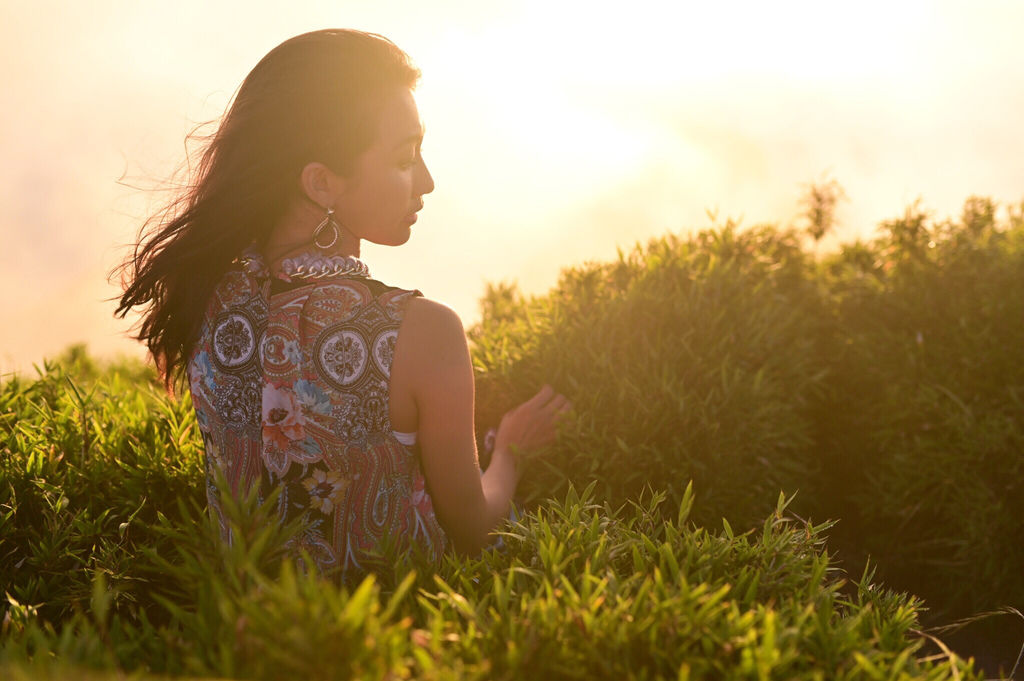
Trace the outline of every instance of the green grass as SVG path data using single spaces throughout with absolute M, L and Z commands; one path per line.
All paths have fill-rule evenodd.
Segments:
M 285 678 L 972 679 L 980 674 L 920 631 L 960 615 L 1024 603 L 1020 452 L 1024 443 L 1024 222 L 1019 211 L 999 223 L 990 201 L 971 198 L 958 221 L 936 222 L 916 209 L 882 225 L 878 237 L 817 258 L 799 233 L 764 224 L 745 231 L 730 223 L 687 237 L 669 235 L 611 261 L 568 268 L 548 295 L 526 299 L 511 285 L 494 285 L 483 299 L 483 322 L 471 330 L 482 429 L 546 380 L 569 395 L 577 409 L 553 448 L 532 460 L 521 488 L 526 517 L 504 527 L 507 550 L 472 560 L 449 558 L 436 574 L 412 569 L 411 557 L 398 555 L 362 584 L 343 586 L 297 572 L 279 550 L 290 528 L 276 528 L 251 501 L 229 507 L 237 542 L 220 547 L 205 510 L 204 461 L 190 401 L 167 395 L 141 363 L 97 364 L 79 347 L 45 366 L 37 378 L 5 377 L 0 388 L 0 675 L 6 678 Z

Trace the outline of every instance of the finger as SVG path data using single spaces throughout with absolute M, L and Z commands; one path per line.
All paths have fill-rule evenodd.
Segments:
M 536 408 L 542 405 L 548 401 L 554 392 L 550 385 L 545 384 L 538 393 L 522 404 L 534 408 Z
M 550 412 L 556 412 L 569 400 L 564 395 L 558 394 L 552 400 L 542 407 L 543 410 Z
M 567 402 L 562 404 L 556 409 L 550 412 L 548 416 L 553 428 L 557 428 L 560 423 L 565 419 L 572 407 L 571 403 Z
M 553 388 L 548 384 L 544 384 L 537 394 L 536 393 L 535 398 L 539 403 L 543 403 L 550 399 L 554 393 Z

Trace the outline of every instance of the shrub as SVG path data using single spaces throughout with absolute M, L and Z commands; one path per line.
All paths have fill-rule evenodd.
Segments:
M 497 423 L 502 412 L 547 381 L 569 394 L 577 415 L 552 451 L 531 465 L 522 487 L 525 502 L 563 493 L 570 482 L 580 486 L 595 482 L 598 497 L 616 504 L 635 497 L 645 484 L 654 484 L 677 503 L 691 478 L 702 492 L 707 504 L 699 521 L 716 523 L 723 515 L 742 527 L 754 524 L 770 509 L 769 501 L 779 490 L 796 491 L 819 465 L 812 453 L 812 428 L 806 411 L 823 389 L 822 367 L 815 364 L 813 350 L 822 320 L 820 297 L 810 273 L 813 265 L 802 251 L 796 233 L 765 226 L 741 233 L 731 224 L 684 239 L 669 235 L 608 264 L 591 264 L 564 270 L 558 285 L 548 295 L 528 301 L 491 289 L 481 324 L 470 331 L 478 374 L 478 411 L 480 424 Z
M 954 656 L 919 657 L 925 639 L 916 633 L 918 600 L 871 586 L 869 574 L 848 589 L 823 547 L 823 525 L 813 526 L 786 515 L 784 497 L 758 532 L 708 531 L 687 522 L 693 499 L 688 487 L 674 513 L 661 508 L 665 494 L 646 492 L 619 510 L 592 502 L 592 486 L 579 495 L 572 487 L 563 501 L 550 500 L 519 522 L 505 526 L 507 550 L 472 559 L 449 557 L 436 575 L 411 573 L 387 590 L 371 575 L 353 590 L 295 570 L 293 563 L 273 560 L 288 533 L 267 522 L 251 502 L 227 510 L 239 541 L 229 548 L 217 544 L 218 529 L 203 514 L 177 526 L 162 515 L 152 529 L 175 538 L 173 560 L 146 549 L 142 561 L 163 571 L 162 585 L 174 585 L 175 598 L 155 597 L 156 605 L 136 619 L 112 610 L 116 594 L 98 572 L 88 606 L 55 626 L 22 605 L 0 641 L 0 670 L 74 674 L 83 667 L 166 674 L 265 679 L 295 678 L 552 679 L 762 678 L 909 679 L 978 678 L 970 664 Z
M 916 204 L 899 218 L 882 222 L 879 237 L 842 246 L 839 251 L 815 261 L 795 232 L 763 225 L 741 233 L 732 223 L 686 237 L 667 235 L 605 264 L 592 263 L 564 270 L 558 285 L 546 295 L 526 299 L 509 283 L 491 288 L 483 302 L 483 321 L 471 331 L 478 374 L 479 414 L 484 425 L 498 423 L 501 413 L 549 381 L 573 400 L 577 413 L 556 446 L 532 464 L 521 488 L 526 503 L 595 481 L 597 498 L 619 504 L 650 483 L 676 502 L 689 479 L 703 491 L 704 504 L 697 521 L 714 524 L 721 516 L 744 528 L 764 516 L 766 499 L 779 490 L 798 493 L 795 510 L 816 518 L 838 518 L 837 544 L 854 564 L 872 554 L 885 577 L 928 597 L 937 617 L 1024 603 L 1021 452 L 1024 429 L 1024 205 L 1010 208 L 1008 221 L 1000 224 L 993 201 L 971 196 L 958 220 L 935 221 Z
M 38 604 L 41 617 L 57 622 L 77 611 L 91 598 L 93 576 L 101 572 L 119 595 L 113 605 L 116 612 L 136 613 L 151 604 L 152 576 L 138 573 L 136 559 L 141 547 L 160 547 L 167 544 L 149 528 L 161 512 L 174 516 L 176 499 L 203 501 L 203 460 L 190 401 L 170 398 L 152 382 L 155 377 L 137 362 L 98 368 L 82 355 L 66 371 L 64 365 L 49 362 L 37 381 L 14 377 L 0 385 L 0 586 L 18 603 Z M 151 382 L 138 382 L 138 376 L 147 376 Z
M 1024 345 L 1024 221 L 997 224 L 994 204 L 987 199 L 970 198 L 959 221 L 934 222 L 916 205 L 901 218 L 883 223 L 881 235 L 872 243 L 846 249 L 823 264 L 823 274 L 832 298 L 834 326 L 823 342 L 825 356 L 831 358 L 828 398 L 822 404 L 820 447 L 834 473 L 824 485 L 831 489 L 829 514 L 854 525 L 854 542 L 877 557 L 886 576 L 927 596 L 935 608 L 963 613 L 1024 602 L 1024 528 L 1019 521 L 1024 515 L 1024 368 L 1019 356 Z

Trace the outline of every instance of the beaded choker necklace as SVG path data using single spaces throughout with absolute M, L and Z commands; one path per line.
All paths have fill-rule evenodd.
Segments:
M 367 278 L 371 276 L 367 265 L 357 258 L 350 256 L 329 256 L 307 252 L 294 257 L 284 259 L 281 263 L 281 278 L 287 281 L 300 280 L 313 280 L 343 276 L 353 276 Z M 251 274 L 258 276 L 270 276 L 261 256 L 254 248 L 250 248 L 234 261 L 240 264 Z
M 295 257 L 284 259 L 281 263 L 282 272 L 288 280 L 303 279 L 318 279 L 342 276 L 370 277 L 369 269 L 364 262 L 352 256 L 329 256 L 311 253 L 307 252 Z

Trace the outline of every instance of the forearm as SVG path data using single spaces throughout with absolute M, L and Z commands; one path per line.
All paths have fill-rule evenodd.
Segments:
M 481 479 L 486 505 L 487 530 L 482 542 L 481 546 L 487 546 L 495 541 L 496 537 L 490 533 L 509 515 L 510 504 L 518 481 L 518 474 L 515 467 L 514 457 L 506 450 L 500 449 L 494 452 L 490 464 Z

